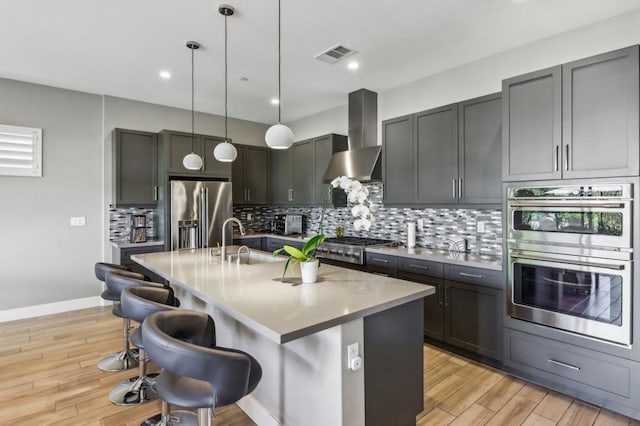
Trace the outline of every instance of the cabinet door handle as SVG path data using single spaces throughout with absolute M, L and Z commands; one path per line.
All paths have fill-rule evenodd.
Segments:
M 154 186 L 153 189 L 153 200 L 156 201 L 158 200 L 158 186 Z
M 444 304 L 445 308 L 448 307 L 448 287 L 446 287 L 442 290 L 444 290 Z
M 247 201 L 250 201 L 251 200 L 250 193 L 250 189 L 247 189 Z
M 569 160 L 570 146 L 571 145 L 567 144 L 565 146 L 565 155 L 566 153 L 565 160 L 565 170 L 568 171 L 569 169 Z
M 560 149 L 559 145 L 556 145 L 555 148 L 555 171 L 559 171 L 559 165 Z
M 580 371 L 580 367 L 579 367 L 569 364 L 559 361 L 552 359 L 548 359 L 548 362 L 553 364 L 568 368 L 575 371 Z
M 463 183 L 463 179 L 461 178 L 460 177 L 458 184 L 458 198 L 462 199 L 463 195 L 463 191 L 462 187 Z
M 456 179 L 452 179 L 452 198 L 456 199 Z
M 441 306 L 441 308 L 444 304 L 443 297 L 444 290 L 441 286 L 440 289 L 438 296 L 439 300 L 439 306 Z M 436 288 L 437 290 L 437 287 Z
M 374 261 L 375 261 L 387 264 L 388 262 L 389 264 L 389 261 L 384 259 L 374 257 L 370 258 Z
M 409 264 L 409 267 L 419 269 L 425 270 L 429 270 L 430 268 L 430 267 L 418 265 L 413 264 Z
M 483 279 L 484 277 L 483 275 L 469 274 L 470 273 L 459 272 L 460 277 L 461 276 L 473 278 L 479 279 Z

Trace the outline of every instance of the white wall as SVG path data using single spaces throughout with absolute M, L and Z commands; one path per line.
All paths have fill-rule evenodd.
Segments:
M 30 312 L 42 314 L 62 310 L 67 306 L 82 307 L 95 303 L 86 298 L 99 296 L 103 286 L 95 277 L 93 268 L 96 261 L 111 259 L 111 248 L 108 242 L 108 207 L 112 197 L 111 131 L 116 127 L 150 131 L 166 129 L 190 131 L 191 121 L 190 111 L 112 97 L 83 93 L 0 78 L 0 124 L 43 128 L 43 178 L 32 178 L 0 176 L 0 293 L 0 321 L 28 317 Z M 237 144 L 263 145 L 268 125 L 229 118 L 229 135 Z M 195 132 L 224 136 L 224 117 L 197 113 Z M 69 221 L 70 216 L 85 216 L 87 226 L 70 228 Z M 55 302 L 74 301 L 67 304 Z
M 489 57 L 419 80 L 415 82 L 379 93 L 378 100 L 378 117 L 379 121 L 500 91 L 503 79 L 536 70 L 568 62 L 612 50 L 640 43 L 640 11 L 634 11 L 606 20 Z M 297 140 L 332 132 L 346 134 L 347 108 L 342 106 L 308 117 L 303 118 L 287 123 L 294 131 Z M 378 131 L 378 144 L 382 143 L 380 125 Z
M 43 128 L 43 178 L 33 178 L 0 176 L 0 295 L 0 310 L 88 297 L 99 294 L 100 288 L 93 271 L 94 263 L 102 257 L 102 216 L 103 206 L 101 180 L 102 158 L 102 101 L 100 96 L 3 79 L 0 80 L 0 123 L 12 125 Z M 85 216 L 86 227 L 69 227 L 70 216 Z

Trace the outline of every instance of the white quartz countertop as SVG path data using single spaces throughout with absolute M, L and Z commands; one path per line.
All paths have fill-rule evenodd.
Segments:
M 499 256 L 479 254 L 455 252 L 418 247 L 414 248 L 400 247 L 373 247 L 371 248 L 366 248 L 366 252 L 382 254 L 441 262 L 451 264 L 501 271 L 502 269 L 502 258 Z
M 316 284 L 301 284 L 299 266 L 288 270 L 284 283 L 281 280 L 285 259 L 267 263 L 251 264 L 221 263 L 219 258 L 211 257 L 209 249 L 195 249 L 132 255 L 133 260 L 167 279 L 173 284 L 185 287 L 197 296 L 219 307 L 237 320 L 277 343 L 284 343 L 359 318 L 379 312 L 434 294 L 435 289 L 430 286 L 328 265 L 322 263 L 318 273 L 319 279 Z
M 151 240 L 149 241 L 136 243 L 128 242 L 122 242 L 112 241 L 111 243 L 113 247 L 120 248 L 143 247 L 148 246 L 153 246 L 164 245 L 164 241 L 162 240 Z

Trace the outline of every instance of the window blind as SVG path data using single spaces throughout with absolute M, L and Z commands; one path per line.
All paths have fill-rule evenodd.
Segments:
M 42 177 L 42 129 L 21 127 L 5 125 L 0 125 L 0 175 Z

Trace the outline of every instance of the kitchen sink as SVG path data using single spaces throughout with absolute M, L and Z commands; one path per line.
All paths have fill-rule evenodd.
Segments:
M 286 259 L 280 256 L 275 256 L 270 252 L 252 249 L 243 249 L 239 252 L 240 246 L 234 246 L 227 246 L 228 253 L 227 258 L 230 262 L 237 262 L 243 265 L 251 265 L 284 261 Z

